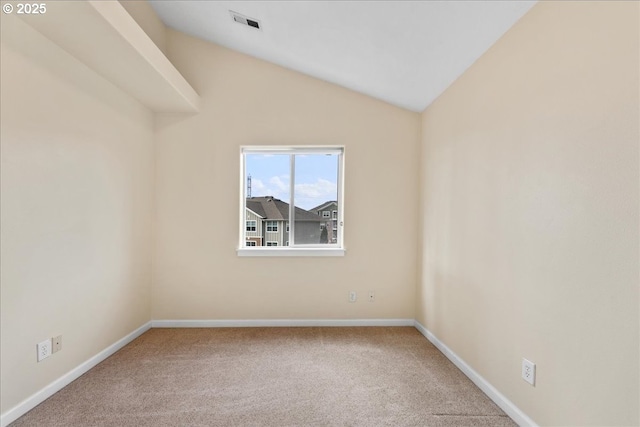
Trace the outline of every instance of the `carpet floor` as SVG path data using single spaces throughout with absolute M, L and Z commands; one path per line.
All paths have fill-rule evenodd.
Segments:
M 310 327 L 306 328 L 259 328 L 151 329 L 13 423 L 12 427 L 31 426 L 155 426 L 516 426 L 514 422 L 413 327 Z

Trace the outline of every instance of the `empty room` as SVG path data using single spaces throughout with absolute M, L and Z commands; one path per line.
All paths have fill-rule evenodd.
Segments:
M 0 100 L 0 426 L 640 426 L 640 1 L 271 1 L 103 0 L 19 2 L 1 1 Z

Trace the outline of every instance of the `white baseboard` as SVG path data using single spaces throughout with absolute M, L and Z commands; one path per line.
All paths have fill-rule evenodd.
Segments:
M 420 332 L 433 344 L 496 404 L 520 426 L 526 426 L 537 427 L 537 424 L 486 380 L 481 376 L 463 360 L 432 333 L 416 320 L 414 324 L 415 328 Z
M 360 326 L 414 326 L 414 319 L 266 319 L 244 320 L 151 320 L 152 328 L 211 328 L 234 327 L 337 327 Z
M 32 395 L 4 413 L 0 417 L 0 426 L 5 427 L 35 407 L 101 362 L 116 352 L 151 328 L 151 322 L 147 322 L 132 332 L 89 359 Z

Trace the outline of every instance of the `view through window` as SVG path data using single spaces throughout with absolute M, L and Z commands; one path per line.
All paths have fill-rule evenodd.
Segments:
M 323 148 L 279 148 L 243 148 L 242 153 L 243 180 L 242 197 L 244 201 L 241 240 L 242 246 L 254 248 L 265 247 L 342 247 L 342 237 L 341 202 L 343 149 L 331 147 Z

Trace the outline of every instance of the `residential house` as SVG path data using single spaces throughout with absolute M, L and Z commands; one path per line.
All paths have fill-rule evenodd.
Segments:
M 246 214 L 245 218 L 246 236 L 246 246 L 289 246 L 289 204 L 272 196 L 246 198 Z M 295 206 L 295 241 L 299 244 L 320 244 L 322 218 L 316 214 Z
M 338 217 L 338 205 L 337 201 L 328 201 L 309 210 L 321 217 L 323 221 L 320 228 L 326 227 L 328 236 L 330 236 L 329 243 L 337 243 Z

